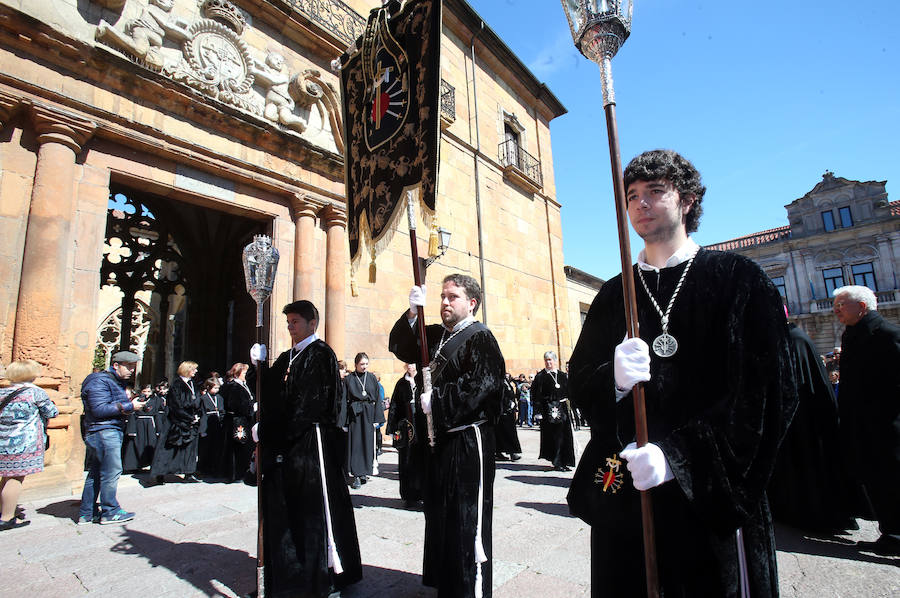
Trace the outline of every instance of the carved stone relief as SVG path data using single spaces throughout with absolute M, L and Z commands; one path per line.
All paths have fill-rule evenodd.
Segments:
M 126 20 L 120 29 L 102 20 L 94 32 L 97 40 L 124 53 L 139 64 L 196 90 L 207 96 L 295 132 L 316 145 L 337 153 L 343 151 L 339 100 L 333 85 L 323 80 L 319 71 L 309 69 L 292 73 L 281 54 L 270 50 L 263 60 L 256 59 L 243 37 L 247 22 L 240 10 L 228 0 L 197 0 L 201 17 L 190 23 L 171 14 L 177 0 L 146 0 L 137 16 Z

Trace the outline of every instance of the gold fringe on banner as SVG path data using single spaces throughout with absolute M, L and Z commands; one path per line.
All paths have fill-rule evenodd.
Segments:
M 355 277 L 355 271 L 351 270 L 350 283 L 351 297 L 358 297 L 359 293 L 357 283 Z
M 377 275 L 376 256 L 376 251 L 373 246 L 371 253 L 371 260 L 369 266 L 369 284 L 375 284 Z

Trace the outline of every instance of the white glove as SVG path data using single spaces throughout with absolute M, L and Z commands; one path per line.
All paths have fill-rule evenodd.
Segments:
M 251 436 L 254 442 L 259 442 L 258 432 L 258 428 L 259 424 L 255 422 L 251 429 Z
M 266 360 L 267 356 L 267 349 L 265 344 L 254 343 L 250 350 L 250 357 L 251 361 L 255 366 L 258 362 Z
M 342 426 L 342 431 L 346 433 L 347 432 L 349 432 L 349 427 L 347 426 Z
M 638 449 L 634 441 L 625 447 L 620 453 L 621 458 L 627 460 L 627 467 L 632 476 L 634 488 L 644 491 L 660 485 L 665 482 L 672 480 L 674 476 L 662 450 L 655 444 L 649 443 Z
M 421 405 L 421 409 L 424 414 L 428 415 L 432 413 L 432 392 L 430 389 L 428 392 L 424 392 L 420 395 Z
M 616 346 L 614 354 L 614 372 L 615 384 L 618 389 L 628 392 L 639 382 L 645 382 L 650 380 L 650 365 L 649 348 L 645 341 L 638 337 L 624 339 L 622 343 Z
M 416 313 L 419 306 L 424 308 L 426 301 L 425 285 L 424 285 L 411 287 L 409 295 L 409 303 L 410 313 Z
M 253 402 L 252 407 L 253 413 L 256 413 L 258 410 L 258 404 L 257 402 Z

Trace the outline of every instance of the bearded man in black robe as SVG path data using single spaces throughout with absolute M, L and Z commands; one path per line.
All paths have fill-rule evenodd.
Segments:
M 851 285 L 835 289 L 833 306 L 836 318 L 846 326 L 841 344 L 839 410 L 849 470 L 857 474 L 879 525 L 881 536 L 868 548 L 887 556 L 900 556 L 900 327 L 885 320 L 877 310 L 877 299 L 873 291 L 865 286 Z
M 331 348 L 315 334 L 319 319 L 318 311 L 310 301 L 300 300 L 283 308 L 293 347 L 280 355 L 271 368 L 262 370 L 261 421 L 253 430 L 254 441 L 259 441 L 261 450 L 265 576 L 266 596 L 324 598 L 361 579 L 362 569 L 353 509 L 342 472 L 343 436 L 338 425 L 341 391 L 337 360 Z M 257 345 L 250 351 L 254 363 L 265 359 L 265 347 Z
M 436 446 L 425 451 L 424 515 L 426 520 L 423 577 L 424 585 L 438 588 L 438 595 L 443 598 L 465 598 L 480 595 L 490 598 L 492 587 L 491 542 L 495 444 L 494 425 L 502 408 L 503 379 L 506 368 L 503 356 L 492 333 L 473 317 L 481 301 L 481 288 L 472 277 L 454 273 L 443 280 L 440 309 L 441 323 L 427 326 L 426 333 L 432 379 L 432 391 L 421 392 L 419 408 L 432 420 Z M 389 336 L 389 350 L 405 362 L 418 362 L 421 358 L 417 330 L 417 306 L 424 306 L 425 292 L 423 287 L 414 287 L 410 294 L 410 309 L 395 324 Z M 420 372 L 416 386 L 422 389 Z
M 557 369 L 557 356 L 552 350 L 544 353 L 545 368 L 536 374 L 531 387 L 531 397 L 534 413 L 540 415 L 540 447 L 539 458 L 550 461 L 554 470 L 561 471 L 569 471 L 571 466 L 575 465 L 573 426 L 574 415 L 569 404 L 568 393 L 568 379 L 567 374 Z
M 757 265 L 738 255 L 701 249 L 687 236 L 697 228 L 704 191 L 698 171 L 687 160 L 670 150 L 655 150 L 636 157 L 626 168 L 624 177 L 629 220 L 645 243 L 634 270 L 640 338 L 627 339 L 621 276 L 609 280 L 594 299 L 570 362 L 570 395 L 591 423 L 591 441 L 579 464 L 568 497 L 573 513 L 592 523 L 592 596 L 641 596 L 646 594 L 639 490 L 651 492 L 660 588 L 664 596 L 739 596 L 744 585 L 755 598 L 779 595 L 774 534 L 765 493 L 779 447 L 797 403 L 788 347 L 787 326 L 779 293 Z M 637 449 L 631 388 L 644 382 L 649 443 Z

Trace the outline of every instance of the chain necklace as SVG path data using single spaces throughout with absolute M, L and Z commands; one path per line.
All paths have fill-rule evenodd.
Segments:
M 664 313 L 653 296 L 645 280 L 640 267 L 637 268 L 639 277 L 652 304 L 661 317 L 661 324 L 662 330 L 661 334 L 654 339 L 652 346 L 654 353 L 661 357 L 665 358 L 673 356 L 676 352 L 678 348 L 677 340 L 667 332 L 669 320 L 669 316 L 677 296 L 694 259 L 696 257 L 696 253 L 688 262 L 680 277 L 670 300 Z
M 558 381 L 558 371 L 554 373 L 554 371 L 548 370 L 546 370 L 553 380 L 555 385 L 556 390 L 557 389 L 561 388 L 561 387 Z
M 474 319 L 469 321 L 466 325 L 461 327 L 444 340 L 447 330 L 446 328 L 443 329 L 441 339 L 438 346 L 432 361 L 436 360 L 444 346 L 455 336 L 461 332 L 475 321 Z
M 357 371 L 355 378 L 360 385 L 362 392 L 362 396 L 365 397 L 367 396 L 366 385 L 368 373 L 367 371 L 363 373 L 362 381 L 359 376 Z

